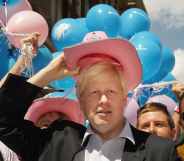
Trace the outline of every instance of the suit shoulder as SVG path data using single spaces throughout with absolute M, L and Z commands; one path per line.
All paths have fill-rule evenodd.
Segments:
M 83 125 L 76 123 L 72 121 L 59 119 L 59 120 L 54 121 L 50 126 L 49 129 L 49 131 L 56 131 L 54 132 L 59 131 L 67 130 L 71 131 L 75 130 L 73 131 L 78 131 L 83 134 L 86 130 L 86 129 Z
M 153 147 L 161 149 L 168 149 L 176 147 L 175 146 L 174 140 L 173 142 L 171 139 L 164 138 L 154 135 L 150 135 L 147 142 L 149 144 Z

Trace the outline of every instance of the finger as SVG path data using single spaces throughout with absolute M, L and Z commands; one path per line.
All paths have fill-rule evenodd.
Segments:
M 80 74 L 80 68 L 79 67 L 77 68 L 76 69 L 69 72 L 71 76 L 76 76 Z
M 36 32 L 32 34 L 37 37 L 41 36 L 42 35 L 38 32 Z

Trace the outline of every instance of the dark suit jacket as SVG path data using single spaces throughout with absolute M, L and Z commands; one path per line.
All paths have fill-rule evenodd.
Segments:
M 75 161 L 84 160 L 84 151 L 87 141 L 81 147 L 81 144 L 86 128 L 81 125 L 75 123 L 70 121 L 57 120 L 47 129 L 42 130 L 36 127 L 30 122 L 23 119 L 27 109 L 36 95 L 41 89 L 35 86 L 28 83 L 21 77 L 10 75 L 0 91 L 0 139 L 26 161 L 72 161 L 75 157 Z M 124 149 L 122 149 L 123 153 L 122 160 L 125 161 L 172 161 L 177 160 L 174 143 L 172 141 L 155 136 L 138 130 L 131 126 L 132 132 L 136 143 L 135 145 L 128 140 L 126 140 Z

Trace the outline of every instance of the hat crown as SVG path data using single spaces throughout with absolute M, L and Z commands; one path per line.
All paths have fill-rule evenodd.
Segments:
M 96 31 L 94 32 L 90 32 L 86 34 L 83 40 L 84 43 L 97 41 L 101 40 L 108 39 L 108 37 L 105 32 L 101 31 Z

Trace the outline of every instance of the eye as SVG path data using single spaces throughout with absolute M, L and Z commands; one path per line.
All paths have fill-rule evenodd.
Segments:
M 108 95 L 109 94 L 112 94 L 117 93 L 113 90 L 107 90 Z
M 96 90 L 92 91 L 88 94 L 91 96 L 97 96 L 99 92 L 97 91 L 99 90 Z
M 112 89 L 108 90 L 107 89 L 106 94 L 109 96 L 113 96 L 117 95 L 117 92 L 114 90 L 110 90 Z
M 97 94 L 99 92 L 96 90 L 90 92 L 93 94 Z
M 161 122 L 159 122 L 155 123 L 156 128 L 157 127 L 161 127 L 159 128 L 163 127 L 167 127 L 167 125 Z
M 144 124 L 139 128 L 144 129 L 148 129 L 150 126 L 150 124 L 148 123 Z

